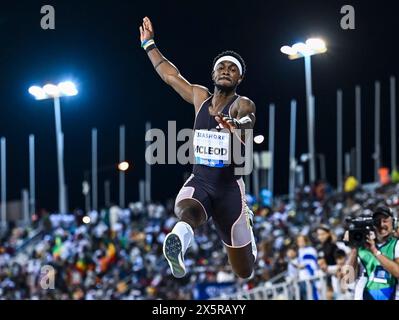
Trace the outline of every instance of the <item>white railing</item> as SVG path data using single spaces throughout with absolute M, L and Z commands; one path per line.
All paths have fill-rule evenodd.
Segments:
M 303 280 L 292 279 L 284 282 L 275 284 L 267 283 L 266 284 L 247 291 L 241 291 L 231 295 L 225 295 L 212 299 L 227 300 L 302 300 L 314 300 L 315 294 L 319 300 L 326 300 L 327 292 L 327 282 L 326 275 L 317 275 L 319 276 L 310 277 Z

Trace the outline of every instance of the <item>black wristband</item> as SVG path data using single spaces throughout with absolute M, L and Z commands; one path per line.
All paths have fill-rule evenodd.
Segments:
M 156 46 L 157 45 L 153 44 L 151 45 L 144 50 L 147 52 L 147 53 L 153 49 L 157 48 L 156 47 Z

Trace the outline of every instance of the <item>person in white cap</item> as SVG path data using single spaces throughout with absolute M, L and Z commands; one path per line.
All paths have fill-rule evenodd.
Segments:
M 212 66 L 212 79 L 214 83 L 214 91 L 212 95 L 206 87 L 192 84 L 185 79 L 174 65 L 163 56 L 155 44 L 153 27 L 149 18 L 145 17 L 140 28 L 141 45 L 162 80 L 172 87 L 183 99 L 194 106 L 195 112 L 193 149 L 195 161 L 192 174 L 182 187 L 175 201 L 175 214 L 180 219 L 164 240 L 163 250 L 173 275 L 178 278 L 185 276 L 184 254 L 194 240 L 194 229 L 205 223 L 211 217 L 228 255 L 229 261 L 235 274 L 241 278 L 249 278 L 253 273 L 257 250 L 252 228 L 253 212 L 247 207 L 242 171 L 236 170 L 241 164 L 235 158 L 237 152 L 242 156 L 246 141 L 253 142 L 246 138 L 250 136 L 255 122 L 255 103 L 248 98 L 236 94 L 237 86 L 242 82 L 246 67 L 244 61 L 240 55 L 232 51 L 225 51 L 216 57 Z M 246 160 L 250 155 L 244 154 Z

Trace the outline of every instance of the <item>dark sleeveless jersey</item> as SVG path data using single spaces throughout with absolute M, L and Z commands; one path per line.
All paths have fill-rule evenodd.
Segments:
M 209 160 L 209 163 L 202 161 L 202 163 L 195 157 L 193 168 L 193 174 L 198 177 L 203 179 L 208 182 L 217 184 L 230 183 L 234 182 L 242 176 L 240 175 L 236 175 L 234 169 L 238 166 L 234 163 L 234 159 L 232 156 L 234 147 L 238 146 L 240 149 L 240 154 L 243 155 L 243 146 L 236 134 L 232 134 L 228 129 L 217 129 L 218 123 L 215 119 L 215 116 L 209 114 L 209 108 L 210 107 L 213 95 L 203 103 L 196 116 L 194 127 L 194 137 L 201 133 L 203 137 L 208 135 L 212 135 L 212 133 L 218 133 L 225 136 L 229 135 L 228 156 L 228 161 L 215 161 Z M 204 154 L 213 153 L 217 155 L 223 156 L 223 150 L 209 146 L 205 147 L 199 147 L 195 145 L 195 137 L 194 140 L 194 151 L 203 151 Z M 240 97 L 236 94 L 226 105 L 221 112 L 228 115 L 232 104 Z M 233 143 L 233 139 L 237 140 Z

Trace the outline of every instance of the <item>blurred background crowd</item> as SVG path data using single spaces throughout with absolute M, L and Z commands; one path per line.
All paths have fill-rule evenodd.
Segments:
M 247 291 L 253 288 L 294 279 L 303 279 L 320 274 L 327 275 L 327 299 L 353 299 L 353 290 L 340 288 L 339 282 L 349 249 L 342 241 L 346 217 L 355 216 L 382 203 L 388 205 L 395 210 L 399 202 L 399 185 L 392 183 L 368 189 L 356 184 L 353 177 L 346 179 L 345 190 L 340 193 L 334 192 L 327 183 L 321 181 L 312 186 L 306 186 L 297 190 L 295 201 L 275 200 L 272 208 L 248 195 L 247 200 L 254 213 L 254 231 L 258 247 L 258 257 L 256 263 L 256 272 L 250 280 L 239 279 L 232 272 L 227 260 L 227 256 L 211 222 L 195 231 L 195 242 L 186 254 L 187 276 L 182 279 L 174 279 L 162 254 L 162 245 L 165 235 L 170 232 L 177 220 L 173 213 L 174 200 L 164 203 L 132 203 L 125 210 L 115 206 L 106 209 L 86 213 L 81 210 L 68 214 L 41 212 L 33 217 L 32 225 L 20 227 L 12 224 L 0 241 L 0 299 L 72 299 L 76 300 L 109 299 L 197 299 L 199 286 L 206 284 L 230 284 L 233 291 Z

